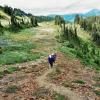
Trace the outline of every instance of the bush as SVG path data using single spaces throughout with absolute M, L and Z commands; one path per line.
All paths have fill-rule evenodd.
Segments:
M 56 93 L 55 93 L 53 97 L 54 97 L 54 100 L 67 100 L 67 98 L 63 95 Z
M 42 54 L 39 53 L 33 54 L 25 52 L 6 52 L 6 53 L 1 55 L 2 59 L 0 59 L 0 64 L 3 64 L 1 65 L 6 64 L 11 64 L 24 62 L 32 60 L 35 60 L 40 58 Z
M 37 97 L 40 98 L 45 98 L 48 93 L 48 90 L 43 88 L 43 87 L 40 88 L 36 90 L 36 91 L 32 93 L 32 95 Z
M 8 67 L 7 70 L 9 73 L 12 73 L 19 70 L 18 67 Z
M 82 80 L 76 80 L 72 82 L 80 84 L 84 84 L 86 83 Z
M 66 81 L 65 81 L 61 84 L 65 87 L 71 87 L 72 86 L 70 82 Z
M 2 47 L 0 47 L 0 54 L 2 54 L 3 50 L 2 51 Z
M 4 75 L 4 72 L 2 71 L 0 71 L 0 77 L 1 79 Z
M 100 96 L 100 91 L 98 90 L 94 90 L 94 93 L 98 96 Z
M 14 85 L 7 87 L 7 88 L 5 92 L 8 93 L 16 93 L 20 88 L 17 86 L 15 85 Z

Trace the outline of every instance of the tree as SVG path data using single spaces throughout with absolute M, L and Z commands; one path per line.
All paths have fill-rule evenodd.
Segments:
M 0 54 L 2 54 L 2 47 L 0 47 Z
M 83 45 L 82 50 L 83 54 L 87 54 L 89 51 L 88 44 L 86 43 L 84 44 Z
M 81 25 L 84 30 L 88 29 L 87 28 L 87 22 L 84 18 L 84 20 L 82 20 L 82 24 Z
M 74 23 L 79 24 L 80 24 L 80 19 L 81 19 L 79 15 L 77 14 L 75 17 Z
M 18 23 L 15 15 L 12 15 L 11 18 L 11 26 L 13 30 L 19 30 L 21 27 L 19 21 Z
M 97 43 L 99 46 L 100 44 L 100 33 L 98 32 L 94 33 L 93 32 L 92 38 L 93 36 L 93 41 Z
M 31 16 L 31 23 L 33 27 L 39 26 L 38 25 L 37 20 L 35 16 Z
M 64 18 L 60 17 L 62 16 L 56 15 L 55 18 L 55 25 L 58 25 L 63 26 L 61 25 L 66 23 L 65 22 Z
M 3 33 L 3 27 L 0 21 L 0 35 L 4 34 Z
M 4 12 L 11 16 L 13 13 L 13 8 L 6 6 L 4 8 Z

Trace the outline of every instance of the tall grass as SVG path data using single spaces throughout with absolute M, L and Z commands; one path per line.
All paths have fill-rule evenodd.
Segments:
M 0 54 L 0 64 L 4 65 L 5 64 L 13 64 L 18 63 L 25 62 L 38 59 L 43 55 L 40 53 L 33 53 L 32 51 L 37 48 L 37 45 L 28 37 L 34 37 L 32 36 L 36 34 L 35 33 L 31 27 L 31 29 L 27 29 L 23 30 L 18 33 L 12 33 L 8 31 L 7 33 L 7 31 L 2 35 L 4 36 L 0 36 L 0 41 L 2 48 L 2 54 Z M 25 36 L 24 37 L 24 38 L 21 37 Z
M 85 45 L 85 42 L 83 41 L 81 41 L 81 46 L 80 46 L 77 48 L 72 46 L 72 44 L 70 44 L 66 39 L 66 42 L 63 42 L 61 48 L 60 46 L 59 50 L 72 58 L 79 58 L 82 62 L 84 64 L 91 67 L 95 68 L 96 70 L 100 70 L 100 52 L 99 48 L 95 46 L 89 42 L 87 44 L 88 48 L 88 50 L 86 50 L 87 48 L 86 48 L 82 45 Z

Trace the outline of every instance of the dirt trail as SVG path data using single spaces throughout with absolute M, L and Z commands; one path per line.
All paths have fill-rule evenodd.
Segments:
M 49 69 L 45 71 L 45 73 L 38 77 L 36 80 L 41 87 L 46 87 L 44 88 L 52 90 L 62 95 L 64 95 L 68 97 L 69 99 L 70 100 L 83 100 L 77 93 L 73 92 L 69 89 L 62 86 L 58 86 L 52 83 L 50 83 L 46 81 L 47 75 L 53 71 L 54 70 L 56 69 L 54 67 L 53 69 Z M 41 37 L 43 39 L 43 38 L 46 39 L 44 38 L 50 39 L 55 42 L 53 43 L 56 44 L 56 39 L 55 41 L 54 37 L 49 36 L 52 35 L 54 33 L 54 29 L 50 29 L 48 26 L 48 28 L 42 29 L 41 30 L 40 34 L 38 35 L 36 37 L 40 38 Z M 42 36 L 43 37 L 39 36 L 40 35 L 41 35 L 41 32 L 46 33 L 48 33 L 43 35 L 45 36 Z M 48 35 L 49 34 L 51 35 Z M 52 46 L 53 48 L 53 45 Z
M 42 75 L 37 78 L 37 81 L 41 87 L 46 87 L 44 88 L 49 89 L 54 91 L 62 95 L 66 95 L 64 96 L 68 97 L 69 100 L 83 100 L 83 98 L 79 96 L 79 95 L 74 92 L 73 92 L 69 89 L 62 86 L 58 86 L 52 83 L 50 83 L 46 81 L 47 75 L 53 71 L 55 69 L 53 68 L 54 69 L 49 69 Z

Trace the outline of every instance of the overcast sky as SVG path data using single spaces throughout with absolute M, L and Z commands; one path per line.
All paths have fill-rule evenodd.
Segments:
M 28 12 L 38 15 L 54 14 L 57 13 L 55 14 L 74 13 L 86 12 L 92 9 L 100 9 L 100 0 L 0 0 L 0 5 L 6 5 L 14 7 L 19 8 L 26 11 L 27 12 Z

